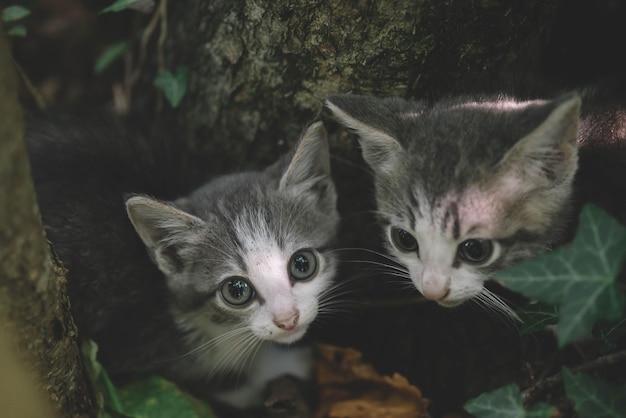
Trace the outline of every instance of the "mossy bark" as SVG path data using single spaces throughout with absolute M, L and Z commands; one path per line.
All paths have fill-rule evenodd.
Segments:
M 42 227 L 30 173 L 24 137 L 24 119 L 17 97 L 17 82 L 8 45 L 0 27 L 0 114 L 3 118 L 0 127 L 0 254 L 0 334 L 3 350 L 0 355 L 10 356 L 10 349 L 15 349 L 27 372 L 35 376 L 36 386 L 49 396 L 51 417 L 55 412 L 58 416 L 79 417 L 94 415 L 95 405 L 93 392 L 84 371 L 77 340 L 76 330 L 69 309 L 69 301 L 65 293 L 64 269 L 52 259 Z M 14 376 L 7 376 L 3 368 L 2 382 L 13 382 Z

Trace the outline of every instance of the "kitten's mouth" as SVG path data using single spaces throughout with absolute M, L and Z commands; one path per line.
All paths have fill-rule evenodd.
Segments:
M 278 343 L 284 344 L 288 344 L 293 343 L 299 340 L 303 337 L 307 330 L 308 326 L 299 326 L 294 328 L 290 330 L 280 332 L 280 333 L 273 336 L 272 340 Z

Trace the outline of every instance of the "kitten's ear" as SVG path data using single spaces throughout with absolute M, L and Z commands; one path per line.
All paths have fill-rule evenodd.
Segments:
M 397 163 L 405 152 L 401 144 L 381 127 L 388 126 L 395 127 L 399 122 L 384 104 L 384 101 L 363 96 L 353 95 L 339 95 L 327 98 L 325 104 L 339 122 L 358 135 L 364 158 L 373 170 L 379 173 L 387 174 L 394 171 Z
M 513 146 L 499 163 L 500 173 L 516 178 L 516 182 L 521 185 L 520 181 L 524 183 L 522 187 L 527 190 L 545 187 L 551 187 L 572 180 L 577 168 L 578 156 L 577 144 L 581 98 L 577 95 L 570 95 L 546 105 L 540 111 L 548 114 L 537 127 Z
M 148 249 L 150 254 L 160 270 L 168 276 L 180 272 L 184 266 L 184 258 L 183 253 L 186 247 L 193 244 L 194 240 L 199 240 L 201 231 L 205 225 L 204 221 L 179 209 L 146 197 L 134 196 L 126 201 L 127 213 L 134 228 Z
M 282 175 L 279 184 L 279 190 L 290 192 L 297 196 L 311 197 L 326 210 L 335 210 L 336 200 L 336 194 L 331 175 L 329 146 L 326 131 L 322 122 L 316 122 L 309 126 L 302 135 L 289 163 Z

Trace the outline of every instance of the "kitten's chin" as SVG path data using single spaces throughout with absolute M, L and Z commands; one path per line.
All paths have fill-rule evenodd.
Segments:
M 452 308 L 461 305 L 464 301 L 465 303 L 465 299 L 461 300 L 440 300 L 436 302 L 440 305 L 440 306 L 448 308 Z

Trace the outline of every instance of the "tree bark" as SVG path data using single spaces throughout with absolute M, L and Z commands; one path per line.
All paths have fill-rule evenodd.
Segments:
M 2 361 L 10 361 L 11 350 L 16 350 L 25 370 L 35 376 L 36 386 L 47 394 L 51 405 L 46 413 L 44 403 L 36 415 L 22 416 L 53 416 L 76 417 L 91 416 L 95 414 L 94 392 L 84 370 L 79 349 L 76 330 L 69 311 L 69 301 L 65 294 L 65 280 L 63 267 L 52 259 L 43 230 L 37 206 L 26 152 L 23 115 L 17 99 L 17 84 L 9 47 L 0 28 L 0 113 L 2 120 L 0 127 L 0 243 L 0 337 Z M 14 375 L 7 375 L 2 367 L 3 385 L 13 388 L 13 378 L 17 381 L 23 372 L 17 367 Z M 26 399 L 21 405 L 25 408 L 32 406 Z M 15 397 L 6 400 L 16 402 Z

